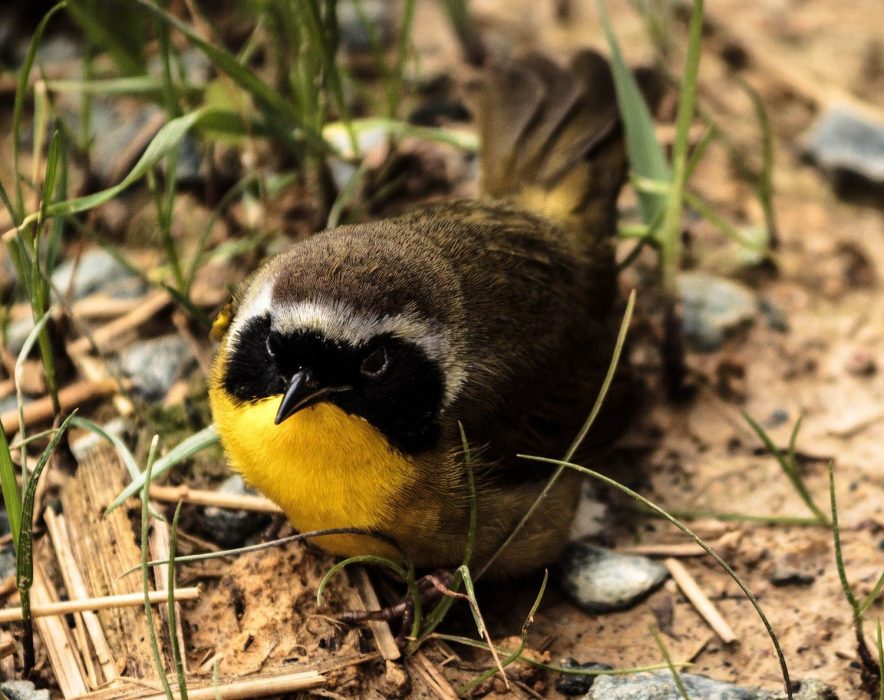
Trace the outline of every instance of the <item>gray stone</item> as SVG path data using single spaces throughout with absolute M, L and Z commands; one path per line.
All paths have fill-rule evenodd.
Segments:
M 555 685 L 556 691 L 564 695 L 573 696 L 586 694 L 592 686 L 597 676 L 593 675 L 561 674 Z M 567 658 L 560 665 L 565 668 L 572 669 L 577 669 L 585 671 L 596 671 L 609 670 L 613 668 L 611 665 L 591 662 L 587 663 L 580 663 L 571 658 Z
M 561 584 L 563 591 L 576 605 L 589 612 L 608 612 L 627 608 L 648 594 L 668 577 L 667 568 L 643 556 L 617 553 L 582 542 L 575 542 L 568 546 L 561 560 L 562 573 Z
M 831 687 L 824 683 L 815 679 L 810 678 L 800 681 L 800 686 L 797 693 L 793 693 L 793 700 L 838 700 L 837 694 Z M 787 696 L 784 692 L 773 694 L 769 700 L 785 700 Z
M 136 343 L 121 353 L 119 360 L 120 369 L 125 375 L 133 380 L 133 389 L 136 394 L 148 401 L 156 401 L 162 399 L 176 380 L 184 375 L 194 362 L 192 351 L 186 341 L 178 335 L 171 334 Z
M 85 460 L 89 453 L 100 446 L 106 445 L 107 443 L 105 438 L 93 432 L 89 431 L 70 443 L 70 448 L 72 453 L 78 462 Z M 123 418 L 118 417 L 102 425 L 102 429 L 109 435 L 121 438 L 123 438 L 129 426 Z
M 250 536 L 268 524 L 271 517 L 267 514 L 241 510 L 234 510 L 211 507 L 206 507 L 204 511 L 203 524 L 209 536 L 224 547 L 234 547 L 242 545 Z M 245 485 L 243 478 L 240 474 L 234 474 L 225 480 L 217 490 L 221 493 L 239 495 L 255 495 L 255 491 Z
M 864 118 L 839 105 L 827 111 L 817 123 L 807 140 L 807 152 L 818 166 L 833 175 L 852 174 L 878 184 L 884 184 L 884 126 Z
M 784 311 L 776 304 L 768 299 L 761 298 L 758 303 L 758 310 L 767 322 L 768 327 L 776 331 L 784 333 L 789 331 L 789 325 L 787 317 Z
M 94 174 L 104 186 L 116 185 L 129 171 L 155 134 L 167 120 L 163 110 L 155 105 L 103 98 L 96 98 L 93 102 L 90 125 L 92 139 L 90 164 Z
M 681 274 L 678 281 L 679 291 L 682 299 L 683 327 L 686 338 L 696 350 L 703 352 L 712 352 L 718 349 L 726 338 L 734 333 L 740 328 L 752 322 L 758 311 L 758 307 L 755 296 L 752 291 L 733 281 L 701 272 L 687 272 Z
M 70 299 L 78 299 L 95 292 L 107 289 L 110 285 L 123 281 L 129 281 L 134 277 L 129 270 L 109 253 L 101 248 L 91 248 L 83 253 L 78 260 L 74 258 L 66 261 L 57 267 L 52 275 L 52 283 L 60 293 Z
M 30 681 L 18 680 L 12 680 L 10 681 L 4 681 L 0 687 L 0 691 L 10 700 L 50 700 L 50 696 L 49 691 L 45 689 L 37 690 L 34 684 Z
M 391 11 L 395 5 L 385 0 L 361 0 L 359 9 L 364 17 L 365 23 L 358 12 L 354 0 L 344 0 L 337 5 L 337 14 L 338 30 L 341 42 L 345 50 L 354 53 L 362 53 L 372 51 L 372 39 L 367 29 L 366 24 L 373 29 L 381 46 L 386 46 L 393 36 Z
M 598 676 L 588 693 L 584 696 L 586 700 L 682 700 L 682 696 L 678 690 L 670 671 L 659 671 L 652 673 L 645 673 L 623 676 Z M 729 683 L 714 680 L 702 675 L 681 673 L 680 677 L 691 699 L 701 700 L 786 700 L 787 696 L 784 691 L 771 691 L 755 688 L 745 688 Z M 813 679 L 806 679 L 800 682 L 798 690 L 793 692 L 793 700 L 837 700 L 837 696 L 829 686 Z
M 815 576 L 809 573 L 788 567 L 777 567 L 770 575 L 768 579 L 773 585 L 778 587 L 793 586 L 800 586 L 805 587 L 811 585 L 815 580 Z
M 671 673 L 667 670 L 653 673 L 645 673 L 623 676 L 599 676 L 586 696 L 586 700 L 682 700 L 682 696 L 677 687 Z M 729 683 L 715 681 L 704 676 L 682 673 L 680 676 L 690 697 L 705 700 L 766 700 L 770 697 L 769 693 L 755 689 L 744 689 Z

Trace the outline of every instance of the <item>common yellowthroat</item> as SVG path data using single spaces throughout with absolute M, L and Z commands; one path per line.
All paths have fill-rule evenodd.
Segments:
M 611 239 L 615 227 L 616 199 L 625 173 L 625 159 L 613 85 L 607 61 L 593 52 L 583 52 L 565 69 L 537 56 L 491 72 L 477 101 L 481 143 L 483 201 L 452 201 L 426 206 L 401 217 L 326 230 L 271 259 L 241 285 L 228 316 L 218 322 L 224 334 L 215 360 L 210 389 L 212 412 L 227 455 L 250 483 L 280 505 L 297 530 L 355 527 L 394 539 L 418 566 L 447 567 L 461 562 L 466 545 L 470 504 L 458 421 L 469 439 L 476 477 L 478 524 L 473 562 L 486 562 L 535 500 L 549 476 L 549 469 L 515 458 L 517 452 L 561 456 L 591 409 L 612 353 L 615 335 L 616 270 Z M 553 560 L 565 544 L 579 493 L 578 476 L 567 471 L 490 571 L 510 576 Z M 317 539 L 321 547 L 339 555 L 396 554 L 384 541 L 356 534 Z M 619 421 L 616 389 L 607 413 L 609 426 Z

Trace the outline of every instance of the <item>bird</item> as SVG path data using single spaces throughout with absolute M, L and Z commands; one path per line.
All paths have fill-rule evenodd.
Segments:
M 346 529 L 314 541 L 332 555 L 386 557 L 427 569 L 459 566 L 471 541 L 474 566 L 489 564 L 489 577 L 514 578 L 554 561 L 566 544 L 581 485 L 579 474 L 567 469 L 503 551 L 497 551 L 539 496 L 550 475 L 550 467 L 516 458 L 520 452 L 561 458 L 594 404 L 614 350 L 620 305 L 614 249 L 618 195 L 627 172 L 623 133 L 610 66 L 602 55 L 585 49 L 564 66 L 537 53 L 491 67 L 473 99 L 480 137 L 481 197 L 428 203 L 394 218 L 340 226 L 315 234 L 265 262 L 241 284 L 214 326 L 220 340 L 209 380 L 210 408 L 228 460 L 247 482 L 278 504 L 296 530 Z M 617 374 L 600 420 L 575 460 L 605 447 L 627 422 L 631 382 L 625 369 Z

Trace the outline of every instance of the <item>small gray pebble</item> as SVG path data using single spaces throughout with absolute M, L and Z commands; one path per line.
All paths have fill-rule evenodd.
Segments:
M 667 568 L 643 556 L 617 553 L 582 542 L 576 542 L 569 545 L 561 558 L 561 585 L 564 592 L 577 606 L 588 612 L 608 612 L 628 608 L 663 583 L 668 576 Z
M 789 325 L 787 317 L 784 311 L 775 303 L 767 299 L 761 298 L 758 302 L 758 310 L 766 321 L 768 326 L 773 330 L 784 333 L 789 331 Z
M 56 268 L 52 275 L 52 283 L 62 295 L 69 295 L 69 299 L 78 299 L 103 289 L 125 278 L 134 277 L 129 270 L 105 250 L 98 248 L 92 248 L 83 253 L 78 260 L 74 258 L 64 262 Z
M 133 380 L 133 389 L 136 394 L 148 401 L 156 401 L 163 398 L 176 379 L 181 378 L 194 361 L 191 349 L 184 339 L 177 335 L 171 334 L 136 343 L 122 352 L 119 358 L 119 367 L 125 375 Z
M 773 429 L 788 422 L 790 415 L 786 409 L 778 408 L 773 410 L 770 415 L 763 424 L 763 427 L 767 429 Z
M 253 534 L 269 523 L 271 517 L 267 514 L 241 510 L 234 510 L 211 507 L 204 509 L 203 525 L 207 535 L 220 544 L 226 547 L 240 546 Z M 246 495 L 255 495 L 255 491 L 245 485 L 243 478 L 240 474 L 234 474 L 221 483 L 217 491 L 225 494 Z
M 373 50 L 372 39 L 360 15 L 362 13 L 366 22 L 374 31 L 381 46 L 386 46 L 392 36 L 392 4 L 383 0 L 361 0 L 360 6 L 357 11 L 356 3 L 352 0 L 344 0 L 338 3 L 337 10 L 338 31 L 342 45 L 346 51 L 357 53 L 367 52 Z
M 742 327 L 753 321 L 758 311 L 758 305 L 752 291 L 734 281 L 701 272 L 687 272 L 681 274 L 678 281 L 679 291 L 681 296 L 683 313 L 682 319 L 685 336 L 695 349 L 702 352 L 712 352 L 718 349 L 726 338 Z
M 807 152 L 820 168 L 836 176 L 847 173 L 857 175 L 869 181 L 880 184 L 884 183 L 884 127 L 868 120 L 842 107 L 837 107 L 827 111 L 817 123 L 807 141 Z
M 4 681 L 0 687 L 0 691 L 10 700 L 50 700 L 50 696 L 49 691 L 45 689 L 37 690 L 34 684 L 30 681 L 18 680 L 12 680 L 10 681 Z
M 815 679 L 810 678 L 800 681 L 800 686 L 797 693 L 793 693 L 793 700 L 838 700 L 838 696 L 832 688 L 826 684 Z M 771 696 L 771 700 L 785 700 L 786 696 L 784 692 Z
M 815 581 L 815 577 L 811 574 L 794 569 L 782 567 L 775 570 L 769 577 L 769 581 L 774 585 L 779 587 L 792 586 L 809 586 Z

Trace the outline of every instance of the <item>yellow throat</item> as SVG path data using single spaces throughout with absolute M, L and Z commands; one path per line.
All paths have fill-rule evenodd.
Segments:
M 242 473 L 246 481 L 279 505 L 295 528 L 301 531 L 347 527 L 376 530 L 394 522 L 397 502 L 401 501 L 404 490 L 414 483 L 416 475 L 413 463 L 389 444 L 384 435 L 360 417 L 348 414 L 333 404 L 324 402 L 300 411 L 279 425 L 273 423 L 282 396 L 271 397 L 254 403 L 235 403 L 215 377 L 209 392 L 214 419 L 225 450 L 233 467 Z M 380 540 L 357 535 L 337 535 L 316 539 L 321 548 L 339 555 L 374 554 L 396 558 L 394 550 Z

